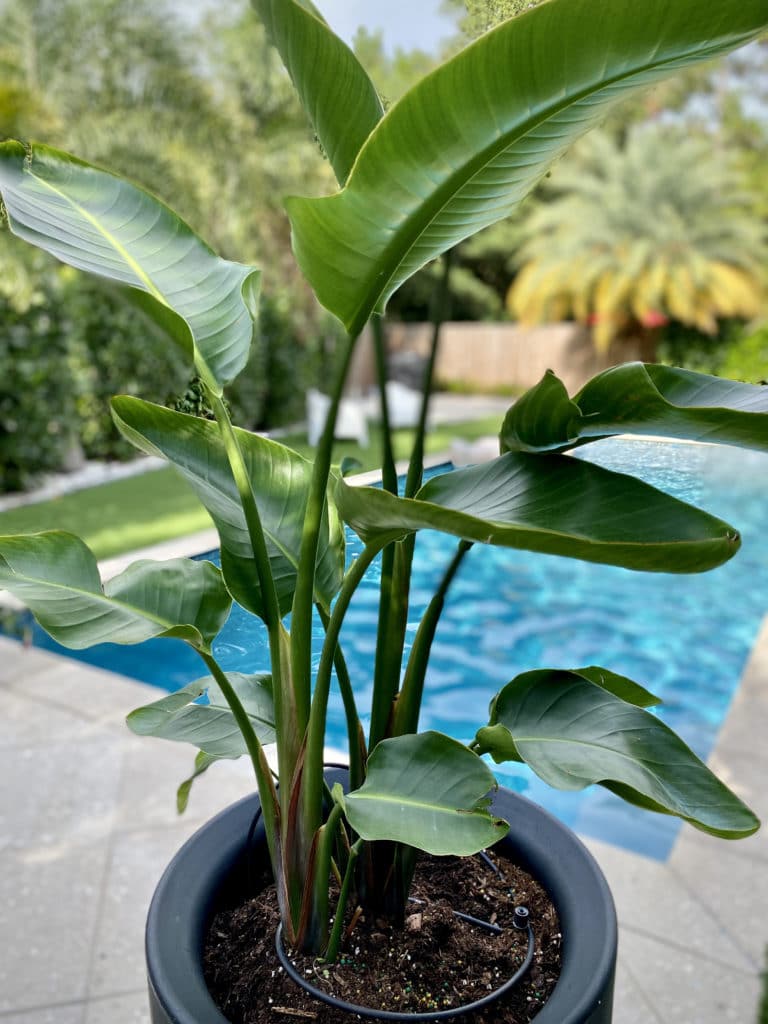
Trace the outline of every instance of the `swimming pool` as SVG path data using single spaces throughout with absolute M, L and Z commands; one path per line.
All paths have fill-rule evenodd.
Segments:
M 761 539 L 768 525 L 765 485 L 768 455 L 715 446 L 608 439 L 578 453 L 615 470 L 642 465 L 642 478 L 727 520 L 742 531 L 743 547 L 732 561 L 712 572 L 693 576 L 638 573 L 551 556 L 474 546 L 453 584 L 434 643 L 420 727 L 438 729 L 466 741 L 482 723 L 490 697 L 518 672 L 539 667 L 573 667 L 597 663 L 637 680 L 665 700 L 658 713 L 705 759 L 711 750 L 768 606 L 768 551 Z M 638 812 L 598 786 L 581 794 L 554 792 L 538 780 L 524 765 L 494 767 L 501 782 L 543 804 L 579 832 L 661 859 L 666 858 L 679 828 L 675 819 Z M 33 643 L 173 691 L 206 673 L 197 656 L 181 642 L 162 640 L 135 647 L 106 645 L 83 652 L 67 652 L 36 628 Z M 378 563 L 374 564 L 355 595 L 341 636 L 361 710 L 369 706 L 378 599 Z M 214 649 L 226 670 L 253 671 L 269 667 L 266 635 L 260 623 L 236 607 Z M 419 534 L 408 637 L 413 639 L 420 615 L 455 548 L 455 540 L 432 532 Z M 329 710 L 329 745 L 344 749 L 347 739 L 340 698 L 333 692 Z M 349 555 L 359 552 L 361 543 L 351 536 Z M 316 624 L 317 658 L 323 629 Z

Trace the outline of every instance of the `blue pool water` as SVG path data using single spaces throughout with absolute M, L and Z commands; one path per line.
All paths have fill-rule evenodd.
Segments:
M 768 526 L 768 503 L 765 498 L 767 455 L 711 446 L 614 440 L 595 443 L 581 454 L 616 471 L 636 466 L 642 478 L 731 522 L 742 532 L 743 547 L 729 564 L 703 575 L 644 574 L 550 556 L 475 546 L 465 560 L 449 594 L 432 653 L 421 724 L 468 741 L 485 718 L 490 697 L 518 672 L 539 667 L 574 667 L 596 663 L 637 680 L 665 701 L 658 713 L 704 759 L 711 750 L 768 606 L 768 550 L 761 540 Z M 579 794 L 554 792 L 522 765 L 496 767 L 500 781 L 546 806 L 579 832 L 661 859 L 666 858 L 679 827 L 674 819 L 638 812 L 598 786 Z M 197 656 L 181 642 L 162 640 L 135 647 L 103 646 L 75 655 L 83 660 L 172 691 L 206 673 Z M 378 564 L 374 565 L 354 597 L 341 637 L 362 711 L 369 706 L 378 596 Z M 214 649 L 225 669 L 251 672 L 269 667 L 264 627 L 239 608 L 235 608 Z M 413 639 L 420 615 L 455 548 L 455 540 L 430 532 L 419 534 L 408 638 Z M 329 709 L 329 745 L 344 749 L 347 741 L 341 702 L 335 691 Z M 34 643 L 71 656 L 38 630 Z M 361 550 L 358 539 L 350 535 L 349 555 Z M 316 659 L 323 633 L 318 623 Z

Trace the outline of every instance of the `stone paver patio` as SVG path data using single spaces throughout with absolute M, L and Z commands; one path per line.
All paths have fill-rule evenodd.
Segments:
M 248 762 L 222 762 L 194 786 L 187 814 L 179 820 L 174 812 L 175 785 L 190 772 L 193 752 L 187 747 L 131 736 L 123 722 L 126 711 L 158 695 L 151 687 L 0 638 L 0 684 L 3 712 L 0 722 L 0 846 L 3 866 L 0 875 L 0 1024 L 147 1024 L 142 927 L 153 888 L 170 856 L 204 820 L 252 788 Z M 663 864 L 593 840 L 586 842 L 606 872 L 616 900 L 621 932 L 615 1024 L 754 1024 L 759 995 L 759 975 L 768 938 L 768 838 L 764 830 L 745 842 L 725 843 L 684 827 L 668 861 Z M 768 625 L 766 621 L 711 759 L 713 766 L 764 819 L 768 812 Z

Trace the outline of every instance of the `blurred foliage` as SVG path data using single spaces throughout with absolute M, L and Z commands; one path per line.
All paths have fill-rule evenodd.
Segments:
M 464 36 L 470 39 L 474 39 L 507 19 L 514 17 L 536 6 L 542 0 L 443 0 L 443 9 L 449 13 L 465 11 L 459 22 L 459 26 Z
M 728 162 L 698 138 L 690 138 L 675 127 L 637 126 L 620 141 L 605 132 L 593 132 L 580 142 L 553 175 L 543 201 L 538 202 L 525 220 L 519 257 L 521 269 L 508 296 L 511 311 L 528 324 L 571 318 L 592 326 L 596 346 L 604 352 L 615 337 L 660 327 L 672 319 L 716 336 L 720 319 L 738 317 L 749 320 L 758 314 L 763 293 L 768 252 L 765 226 L 754 217 L 754 200 Z
M 735 340 L 724 349 L 721 363 L 718 372 L 722 376 L 751 383 L 768 383 L 768 324 L 759 329 Z
M 719 324 L 719 328 L 716 334 L 707 334 L 695 328 L 676 322 L 672 322 L 664 328 L 657 346 L 656 356 L 658 361 L 670 365 L 681 366 L 698 372 L 716 375 L 721 375 L 725 354 L 731 346 L 737 344 L 744 336 L 744 323 L 739 320 L 723 319 Z
M 382 99 L 385 108 L 395 102 L 419 80 L 437 66 L 438 60 L 434 55 L 418 49 L 407 51 L 397 47 L 391 56 L 385 50 L 383 30 L 369 30 L 361 26 L 355 35 L 352 48 L 374 84 Z
M 674 324 L 667 328 L 658 348 L 659 361 L 672 365 L 684 366 L 689 369 L 750 383 L 768 383 L 768 323 L 756 328 L 745 327 L 741 321 L 727 320 L 722 322 L 717 336 L 709 336 L 690 328 Z
M 38 473 L 58 468 L 66 462 L 76 444 L 72 426 L 75 415 L 72 375 L 68 359 L 67 324 L 64 318 L 60 295 L 43 281 L 34 301 L 20 310 L 6 299 L 0 299 L 0 317 L 2 321 L 2 343 L 0 349 L 0 491 L 19 490 L 30 484 Z
M 95 280 L 63 270 L 66 283 L 63 295 L 63 309 L 67 330 L 68 355 L 76 420 L 79 425 L 79 437 L 85 456 L 97 459 L 122 459 L 132 457 L 136 450 L 115 431 L 109 409 L 109 400 L 117 393 L 139 396 L 148 401 L 164 403 L 170 394 L 183 390 L 189 375 L 186 360 L 179 349 L 166 343 L 155 326 L 136 309 L 118 290 L 105 287 Z

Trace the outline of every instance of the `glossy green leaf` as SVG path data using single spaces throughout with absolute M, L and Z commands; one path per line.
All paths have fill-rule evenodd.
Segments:
M 413 499 L 398 498 L 382 490 L 336 483 L 336 500 L 341 516 L 366 542 L 383 536 L 394 540 L 420 529 L 435 529 L 470 541 L 560 555 L 647 571 L 670 572 L 703 572 L 731 558 L 740 545 L 738 533 L 729 525 L 638 480 L 565 455 L 541 456 L 510 452 L 493 461 L 433 477 Z
M 530 452 L 562 451 L 577 443 L 581 413 L 577 404 L 569 398 L 564 384 L 551 370 L 547 370 L 541 381 L 532 387 L 517 399 L 506 414 L 500 434 L 500 448 L 502 453 L 519 451 Z
M 384 740 L 377 745 L 368 762 L 366 781 L 359 789 L 344 795 L 339 787 L 334 789 L 334 798 L 341 802 L 352 828 L 366 840 L 389 840 L 403 842 L 434 855 L 470 855 L 493 844 L 507 833 L 509 825 L 489 815 L 489 792 L 497 787 L 493 775 L 484 763 L 464 745 L 442 734 L 432 731 Z
M 136 734 L 192 744 L 211 757 L 233 759 L 248 754 L 247 745 L 225 698 L 212 676 L 208 676 L 130 713 L 126 720 L 129 727 Z M 275 742 L 274 709 L 270 675 L 247 675 L 233 672 L 226 675 L 241 702 L 262 745 Z M 196 703 L 205 692 L 208 698 L 208 703 Z
M 645 0 L 641 3 L 616 4 L 615 0 L 551 0 L 489 32 L 421 81 L 387 112 L 362 148 L 343 191 L 322 199 L 291 199 L 288 203 L 297 260 L 321 302 L 355 335 L 398 286 L 422 266 L 464 238 L 509 215 L 556 159 L 573 141 L 601 119 L 612 104 L 689 65 L 718 56 L 757 37 L 768 25 L 766 0 L 722 0 L 714 5 L 695 0 Z
M 381 102 L 372 82 L 352 51 L 329 27 L 316 7 L 307 0 L 251 0 L 266 29 L 269 37 L 279 52 L 301 101 L 340 184 L 344 184 L 360 149 L 383 114 Z
M 617 674 L 598 666 L 590 666 L 573 670 L 574 673 L 601 687 L 620 699 L 641 708 L 647 708 L 657 706 L 662 703 L 661 699 L 650 692 L 639 684 L 628 678 Z
M 13 233 L 76 268 L 129 287 L 138 303 L 194 361 L 197 373 L 217 392 L 246 365 L 253 334 L 260 275 L 252 268 L 220 259 L 178 216 L 153 195 L 114 175 L 47 146 L 35 145 L 28 151 L 18 141 L 0 143 L 0 189 Z
M 214 520 L 220 536 L 222 572 L 234 599 L 249 611 L 263 617 L 264 605 L 245 517 L 218 428 L 215 423 L 126 396 L 119 396 L 112 401 L 112 415 L 121 433 L 140 450 L 167 459 L 180 470 Z M 266 541 L 281 614 L 289 612 L 295 587 L 305 510 L 313 465 L 286 446 L 246 431 L 235 429 L 253 488 Z M 327 609 L 340 586 L 344 567 L 344 529 L 332 504 L 327 506 L 318 553 L 314 598 Z
M 504 451 L 559 451 L 603 437 L 623 433 L 632 433 L 728 444 L 768 451 L 768 387 L 736 382 L 674 367 L 634 362 L 610 368 L 590 380 L 573 399 L 569 399 L 564 385 L 551 371 L 513 405 L 507 414 L 501 432 L 501 446 Z
M 733 839 L 748 836 L 760 826 L 753 813 L 706 766 L 671 729 L 649 712 L 626 702 L 606 688 L 590 681 L 582 672 L 541 670 L 520 674 L 499 692 L 492 705 L 489 725 L 477 731 L 478 752 L 489 753 L 497 763 L 510 759 L 524 761 L 548 784 L 563 790 L 580 790 L 596 782 L 639 806 L 676 816 L 711 834 Z
M 96 561 L 90 549 L 78 538 L 65 532 L 54 531 L 36 534 L 0 537 L 0 584 L 28 606 L 41 626 L 59 643 L 73 649 L 84 649 L 103 642 L 134 644 L 155 637 L 176 637 L 205 652 L 227 619 L 232 602 L 219 571 L 211 562 L 176 559 L 163 562 L 139 560 L 102 586 Z

